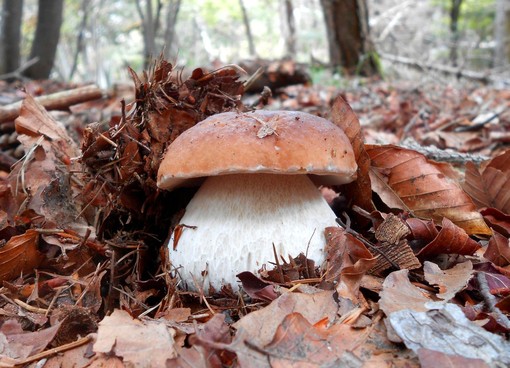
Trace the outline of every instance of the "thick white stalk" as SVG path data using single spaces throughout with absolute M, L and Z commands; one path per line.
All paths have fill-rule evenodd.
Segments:
M 191 273 L 199 283 L 203 280 L 201 273 L 207 268 L 208 272 L 205 285 L 206 291 L 210 282 L 217 290 L 224 283 L 230 283 L 235 290 L 237 287 L 236 274 L 245 271 L 256 273 L 265 264 L 270 268 L 269 262 L 274 262 L 273 243 L 278 254 L 288 259 L 289 255 L 294 257 L 302 252 L 319 264 L 325 260 L 323 250 L 325 245 L 324 228 L 335 225 L 335 215 L 307 175 L 247 174 L 234 174 L 208 178 L 190 202 L 180 224 L 196 226 L 196 230 L 184 227 L 175 251 L 173 248 L 173 235 L 169 242 L 170 258 L 174 267 L 182 266 L 179 271 L 184 283 L 195 290 Z

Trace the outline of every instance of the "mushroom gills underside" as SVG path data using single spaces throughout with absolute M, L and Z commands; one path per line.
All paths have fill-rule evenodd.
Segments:
M 195 281 L 200 283 L 207 293 L 209 283 L 217 290 L 224 284 L 230 283 L 235 291 L 237 287 L 236 274 L 245 271 L 250 271 L 256 274 L 265 263 L 270 270 L 274 261 L 273 243 L 278 254 L 288 260 L 289 256 L 295 257 L 303 252 L 319 266 L 324 260 L 324 227 L 335 226 L 336 216 L 311 180 L 305 175 L 249 174 L 234 174 L 207 178 L 188 205 L 180 223 L 185 225 L 174 250 L 174 233 L 169 241 L 170 257 L 173 266 L 178 268 L 182 281 L 188 288 L 196 290 Z M 205 278 L 201 275 L 207 269 Z

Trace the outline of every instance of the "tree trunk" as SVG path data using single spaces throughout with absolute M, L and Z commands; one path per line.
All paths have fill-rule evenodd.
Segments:
M 39 0 L 38 5 L 38 12 L 37 25 L 34 39 L 31 50 L 30 59 L 38 58 L 38 61 L 24 72 L 25 76 L 32 79 L 48 79 L 51 71 L 53 67 L 60 35 L 60 30 L 63 18 L 63 12 L 64 0 Z
M 451 0 L 450 17 L 451 44 L 450 49 L 450 61 L 454 67 L 458 65 L 458 47 L 459 37 L 458 24 L 461 12 L 461 7 L 463 0 Z
M 165 57 L 168 59 L 175 55 L 174 50 L 176 50 L 175 43 L 175 30 L 177 19 L 181 4 L 181 0 L 172 0 L 168 5 L 166 20 L 166 25 L 164 38 L 165 48 Z
M 249 47 L 249 52 L 251 56 L 256 56 L 256 53 L 255 46 L 252 34 L 249 20 L 248 16 L 243 0 L 239 0 L 239 3 L 241 10 L 246 31 Z
M 494 63 L 495 67 L 501 68 L 510 64 L 510 3 L 506 0 L 496 0 L 496 13 L 495 26 L 494 28 L 496 44 L 494 59 Z
M 285 24 L 284 28 L 286 53 L 289 56 L 294 58 L 296 55 L 296 40 L 295 21 L 293 12 L 294 10 L 292 3 L 292 0 L 284 0 L 282 6 L 283 4 L 283 9 Z
M 142 24 L 142 31 L 144 42 L 144 69 L 147 70 L 151 62 L 152 58 L 156 56 L 156 36 L 159 25 L 159 21 L 162 5 L 161 0 L 157 0 L 156 7 L 156 11 L 154 14 L 152 0 L 146 0 L 145 5 L 145 11 L 142 9 L 141 0 L 136 0 L 135 2 Z
M 23 4 L 23 0 L 4 0 L 2 11 L 2 24 L 0 30 L 0 74 L 4 74 L 12 72 L 16 70 L 20 67 L 20 55 L 21 33 L 22 12 Z
M 73 77 L 77 69 L 79 56 L 82 52 L 85 46 L 83 40 L 85 32 L 87 28 L 89 15 L 91 6 L 91 0 L 83 0 L 81 6 L 82 14 L 82 18 L 76 42 L 76 49 L 73 57 L 73 61 L 69 75 L 68 79 L 71 80 Z
M 330 62 L 331 66 L 335 68 L 342 68 L 348 75 L 359 74 L 368 76 L 379 74 L 379 72 L 374 47 L 369 34 L 368 17 L 368 13 L 366 0 L 321 0 L 325 21 L 329 46 Z

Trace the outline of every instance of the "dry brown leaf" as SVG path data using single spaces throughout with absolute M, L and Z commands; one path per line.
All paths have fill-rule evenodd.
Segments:
M 466 191 L 473 199 L 473 201 L 480 207 L 492 207 L 510 215 L 510 149 L 503 154 L 492 159 L 483 170 L 482 172 L 471 162 L 466 163 L 466 169 L 464 187 Z
M 94 352 L 109 355 L 113 355 L 123 358 L 123 361 L 134 366 L 160 367 L 164 367 L 167 360 L 177 357 L 174 345 L 174 339 L 175 331 L 166 327 L 166 325 L 157 321 L 142 321 L 133 319 L 127 312 L 119 310 L 115 310 L 111 315 L 104 318 L 99 324 L 99 328 L 97 334 L 97 339 L 93 347 Z
M 423 155 L 415 151 L 395 146 L 389 145 L 385 146 L 366 146 L 369 155 L 372 163 L 370 174 L 373 189 L 389 207 L 398 208 L 412 213 L 417 217 L 439 221 L 446 217 L 462 228 L 469 234 L 490 235 L 491 231 L 486 225 L 471 199 L 458 185 L 453 169 L 448 165 L 430 161 Z
M 377 228 L 375 234 L 376 239 L 381 243 L 378 248 L 382 254 L 376 254 L 377 262 L 375 266 L 369 272 L 378 275 L 395 265 L 400 269 L 413 269 L 421 267 L 421 264 L 414 254 L 405 237 L 409 235 L 411 231 L 404 221 L 398 217 L 390 213 L 386 217 L 382 223 Z
M 450 254 L 471 255 L 481 248 L 481 245 L 477 242 L 469 237 L 465 230 L 455 224 L 447 218 L 443 218 L 442 227 L 437 236 L 428 244 L 417 253 L 417 256 L 421 258 L 442 254 Z
M 10 183 L 19 212 L 30 209 L 43 216 L 46 222 L 47 226 L 60 228 L 71 227 L 76 229 L 85 228 L 86 224 L 84 220 L 78 219 L 79 209 L 77 204 L 79 191 L 77 185 L 71 178 L 72 172 L 81 172 L 81 167 L 71 158 L 79 156 L 79 150 L 62 126 L 49 115 L 44 108 L 31 97 L 27 96 L 22 104 L 20 115 L 15 121 L 18 137 L 25 151 L 25 156 L 13 168 L 9 176 Z
M 27 358 L 44 350 L 52 341 L 60 326 L 59 323 L 53 326 L 39 331 L 31 332 L 24 332 L 21 325 L 16 319 L 11 319 L 4 322 L 0 330 L 0 346 L 1 350 L 0 357 L 0 366 L 3 366 L 2 363 L 12 363 L 11 358 L 15 361 Z
M 341 297 L 348 298 L 354 302 L 358 302 L 359 287 L 363 276 L 375 265 L 376 259 L 361 241 L 360 241 L 340 227 L 328 227 L 324 230 L 327 243 L 325 251 L 327 263 L 324 269 L 327 269 L 326 281 L 330 282 L 337 281 L 336 290 Z
M 0 250 L 0 281 L 12 280 L 23 275 L 31 274 L 40 264 L 44 257 L 39 251 L 38 248 L 39 234 L 34 229 L 29 229 L 24 234 L 12 237 Z
M 302 314 L 310 323 L 315 323 L 327 317 L 329 321 L 333 321 L 339 308 L 333 296 L 334 291 L 322 291 L 314 294 L 286 293 L 275 300 L 268 306 L 260 310 L 251 313 L 245 316 L 233 325 L 238 331 L 244 330 L 246 336 L 250 336 L 250 341 L 259 346 L 263 346 L 269 343 L 272 339 L 277 328 L 288 314 L 296 312 Z
M 467 285 L 473 273 L 473 265 L 471 261 L 467 261 L 456 265 L 453 268 L 445 270 L 441 270 L 437 264 L 426 261 L 424 264 L 424 274 L 425 278 L 430 284 L 437 285 L 439 289 L 438 297 L 446 301 L 448 301 L 455 297 L 456 293 L 464 289 Z
M 495 265 L 500 267 L 504 267 L 510 265 L 510 239 L 502 235 L 495 231 L 493 231 L 493 235 L 489 241 L 488 246 L 483 256 L 490 261 Z
M 432 301 L 430 295 L 426 292 L 411 284 L 408 277 L 409 270 L 398 270 L 400 271 L 395 271 L 388 275 L 383 284 L 383 289 L 380 294 L 379 306 L 388 317 L 393 312 L 406 309 L 417 311 L 426 311 L 429 309 L 425 307 L 425 303 Z
M 333 103 L 331 111 L 331 121 L 338 126 L 343 129 L 350 141 L 354 151 L 356 161 L 358 165 L 357 176 L 357 180 L 352 183 L 343 186 L 342 190 L 353 203 L 371 213 L 375 208 L 372 202 L 371 184 L 369 175 L 370 159 L 364 147 L 363 136 L 358 118 L 347 103 L 341 96 L 337 96 Z
M 271 343 L 264 347 L 263 351 L 269 355 L 269 360 L 272 367 L 294 367 L 301 368 L 317 366 L 342 366 L 353 357 L 344 357 L 344 352 L 350 352 L 363 342 L 368 337 L 362 329 L 355 329 L 348 325 L 337 323 L 326 329 L 327 323 L 318 323 L 313 325 L 297 312 L 288 315 L 278 327 Z
M 493 208 L 487 208 L 480 211 L 484 218 L 491 228 L 495 230 L 505 236 L 510 237 L 510 215 L 505 214 L 498 210 Z

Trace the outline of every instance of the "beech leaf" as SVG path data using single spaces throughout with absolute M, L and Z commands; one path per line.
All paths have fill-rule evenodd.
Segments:
M 11 237 L 4 247 L 0 248 L 0 281 L 7 281 L 24 275 L 33 273 L 34 269 L 38 267 L 42 261 L 44 257 L 38 250 L 39 235 L 34 229 L 29 229 L 24 234 Z
M 448 301 L 455 297 L 456 293 L 464 289 L 467 285 L 473 273 L 473 266 L 470 260 L 456 265 L 453 268 L 445 270 L 441 270 L 437 264 L 426 261 L 424 264 L 424 274 L 425 278 L 430 284 L 437 285 L 439 289 L 438 297 L 446 301 Z
M 370 175 L 373 189 L 389 207 L 398 208 L 413 213 L 416 217 L 438 221 L 447 218 L 462 228 L 469 234 L 490 235 L 491 231 L 487 226 L 470 197 L 462 190 L 457 181 L 456 175 L 452 168 L 448 165 L 430 161 L 422 154 L 412 150 L 390 145 L 383 146 L 367 145 L 367 151 L 371 159 L 371 166 Z

